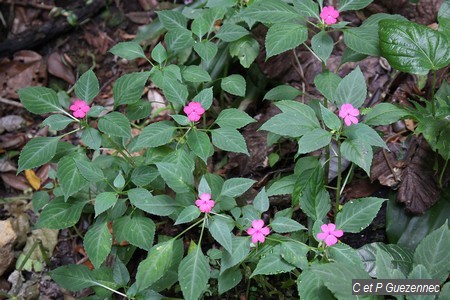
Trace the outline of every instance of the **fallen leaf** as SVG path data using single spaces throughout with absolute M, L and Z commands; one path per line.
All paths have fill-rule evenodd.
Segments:
M 36 190 L 39 190 L 40 188 L 41 182 L 40 178 L 36 175 L 34 171 L 30 169 L 31 170 L 25 170 L 25 176 L 28 181 L 32 187 Z
M 56 77 L 60 78 L 71 84 L 75 84 L 75 76 L 71 68 L 63 62 L 62 55 L 57 52 L 53 52 L 55 53 L 50 54 L 48 58 L 47 59 L 48 68 L 48 72 Z
M 27 182 L 24 176 L 20 174 L 20 175 L 17 176 L 13 173 L 9 172 L 7 173 L 0 173 L 0 176 L 4 183 L 13 188 L 19 190 L 24 191 L 30 189 L 30 187 Z
M 15 131 L 21 128 L 22 128 L 25 123 L 25 121 L 21 116 L 15 115 L 7 115 L 9 116 L 1 117 L 0 120 L 0 134 L 4 132 L 5 130 L 9 132 Z
M 17 169 L 11 162 L 5 158 L 1 158 L 3 159 L 0 159 L 0 172 L 3 172 L 16 171 Z

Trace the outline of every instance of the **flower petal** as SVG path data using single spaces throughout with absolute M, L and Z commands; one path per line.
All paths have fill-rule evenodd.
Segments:
M 331 246 L 337 243 L 337 238 L 335 236 L 331 235 L 329 235 L 329 236 L 324 239 L 326 240 L 324 240 L 326 245 L 329 246 Z
M 327 223 L 328 231 L 328 232 L 332 233 L 336 228 L 335 224 L 331 223 L 329 223 L 328 225 Z
M 202 200 L 205 200 L 206 201 L 211 199 L 211 195 L 208 193 L 204 193 L 202 194 L 198 197 Z
M 193 108 L 188 105 L 189 106 L 185 106 L 183 109 L 184 113 L 187 115 L 191 114 L 193 110 Z
M 253 235 L 257 230 L 252 227 L 250 228 L 246 231 L 249 235 Z
M 267 227 L 262 227 L 264 228 L 260 229 L 260 232 L 265 235 L 269 235 L 270 233 L 270 229 Z
M 318 240 L 325 240 L 326 238 L 329 234 L 327 233 L 318 233 L 316 236 Z
M 344 123 L 347 125 L 345 126 L 350 126 L 352 124 L 351 120 L 351 116 L 348 116 L 344 118 Z
M 322 224 L 324 225 L 320 225 L 322 226 L 320 227 L 323 233 L 329 233 L 329 230 L 327 224 Z
M 260 219 L 258 220 L 256 220 L 252 221 L 252 227 L 256 229 L 262 229 L 260 228 L 264 227 L 264 221 Z
M 343 231 L 341 230 L 335 230 L 332 234 L 336 237 L 342 237 L 343 235 Z

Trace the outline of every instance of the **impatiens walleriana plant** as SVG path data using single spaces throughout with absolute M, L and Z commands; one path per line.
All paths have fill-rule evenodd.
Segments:
M 354 170 L 353 165 L 347 173 L 342 164 L 343 159 L 369 173 L 374 147 L 387 148 L 385 142 L 371 126 L 391 124 L 406 115 L 406 111 L 386 103 L 363 110 L 367 94 L 366 83 L 359 66 L 343 78 L 325 68 L 335 42 L 328 32 L 342 30 L 349 55 L 341 63 L 366 55 L 379 55 L 378 24 L 381 20 L 403 18 L 384 14 L 371 15 L 359 28 L 347 23 L 342 12 L 365 8 L 372 0 L 340 0 L 337 9 L 323 6 L 323 1 L 302 0 L 286 1 L 279 0 L 243 1 L 216 0 L 212 1 L 194 1 L 188 8 L 158 11 L 159 21 L 154 21 L 164 34 L 164 41 L 156 44 L 148 54 L 139 44 L 146 38 L 117 44 L 109 52 L 127 60 L 141 59 L 150 62 L 143 70 L 121 75 L 113 85 L 114 105 L 112 109 L 95 105 L 100 83 L 92 69 L 79 78 L 74 88 L 76 100 L 71 106 L 61 104 L 56 91 L 41 87 L 29 87 L 18 91 L 24 107 L 34 114 L 49 115 L 43 124 L 60 134 L 31 139 L 20 154 L 18 173 L 50 162 L 57 166 L 54 183 L 33 196 L 34 209 L 41 214 L 34 227 L 57 229 L 70 228 L 86 217 L 95 221 L 84 234 L 83 245 L 94 269 L 81 265 L 62 266 L 51 272 L 52 279 L 65 288 L 76 292 L 90 287 L 101 298 L 112 298 L 114 293 L 130 299 L 157 299 L 175 294 L 188 300 L 237 294 L 246 289 L 246 298 L 259 289 L 285 297 L 280 291 L 297 289 L 301 299 L 348 299 L 351 295 L 351 278 L 371 279 L 373 257 L 366 259 L 368 252 L 379 261 L 395 260 L 405 262 L 397 266 L 378 263 L 378 274 L 399 272 L 405 277 L 428 273 L 444 282 L 449 260 L 448 251 L 432 252 L 437 242 L 448 243 L 448 226 L 442 226 L 420 243 L 414 255 L 396 245 L 372 244 L 366 248 L 354 249 L 344 243 L 343 233 L 358 233 L 369 225 L 386 199 L 371 197 L 355 199 L 342 204 L 342 192 Z M 314 34 L 308 47 L 324 67 L 314 80 L 315 87 L 322 95 L 321 100 L 304 103 L 294 100 L 301 92 L 290 86 L 275 87 L 264 96 L 282 111 L 265 122 L 259 129 L 269 132 L 272 143 L 284 137 L 299 143 L 293 174 L 272 180 L 266 187 L 250 178 L 223 178 L 211 166 L 211 162 L 227 158 L 220 151 L 250 155 L 240 130 L 255 120 L 237 106 L 244 96 L 247 102 L 259 88 L 250 78 L 228 71 L 236 69 L 223 65 L 229 56 L 235 57 L 244 68 L 250 68 L 259 53 L 259 44 L 250 32 L 257 22 L 269 27 L 265 41 L 267 58 L 298 47 L 308 40 L 307 20 Z M 170 115 L 158 116 L 142 93 L 150 83 L 164 93 Z M 275 209 L 268 197 L 288 194 L 289 203 Z M 64 136 L 77 133 L 82 142 L 76 146 L 63 141 Z M 337 179 L 329 183 L 330 161 L 338 166 Z M 267 276 L 276 276 L 283 289 L 268 283 Z M 434 258 L 432 266 L 427 265 L 425 258 L 431 254 Z M 126 266 L 137 265 L 131 274 Z

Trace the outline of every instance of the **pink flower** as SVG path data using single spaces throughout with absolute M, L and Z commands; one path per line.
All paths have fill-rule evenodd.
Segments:
M 186 106 L 185 106 L 183 110 L 186 114 L 191 122 L 195 122 L 199 121 L 201 117 L 204 113 L 205 111 L 200 102 L 191 102 Z
M 324 241 L 327 246 L 331 246 L 337 243 L 338 239 L 336 239 L 343 236 L 343 231 L 341 230 L 336 230 L 336 228 L 335 224 L 331 223 L 328 224 L 323 224 L 321 227 L 322 232 L 317 234 L 317 239 L 323 241 Z
M 265 235 L 266 236 L 270 233 L 270 229 L 266 226 L 265 228 L 264 225 L 264 221 L 260 219 L 252 221 L 252 227 L 247 230 L 247 233 L 252 236 L 252 243 L 256 244 L 258 241 L 262 243 L 264 243 L 265 239 Z
M 215 200 L 211 200 L 211 195 L 207 193 L 205 193 L 200 195 L 200 199 L 197 199 L 195 202 L 196 206 L 198 207 L 201 212 L 207 213 L 211 212 L 211 211 L 215 204 Z
M 77 118 L 84 118 L 86 114 L 90 109 L 89 105 L 84 101 L 82 100 L 75 100 L 75 102 L 70 106 L 70 110 L 73 111 L 73 116 Z
M 322 12 L 321 10 L 320 16 L 327 25 L 332 25 L 336 23 L 339 16 L 339 11 L 338 11 L 332 6 L 325 6 L 327 7 L 323 7 Z
M 347 103 L 342 105 L 339 111 L 339 117 L 343 119 L 346 125 L 349 126 L 353 123 L 354 124 L 358 124 L 358 119 L 355 117 L 358 116 L 360 114 L 359 110 L 353 107 L 352 104 Z

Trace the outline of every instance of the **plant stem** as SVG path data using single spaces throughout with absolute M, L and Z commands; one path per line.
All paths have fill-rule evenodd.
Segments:
M 341 148 L 340 150 L 341 144 L 340 140 L 338 137 L 337 144 L 337 152 L 338 164 L 337 177 L 336 196 L 334 211 L 334 215 L 336 216 L 338 212 L 341 194 L 341 183 L 342 179 L 341 160 Z
M 202 222 L 204 222 L 204 219 L 202 219 L 198 221 L 197 222 L 190 226 L 179 234 L 174 238 L 175 240 L 179 238 L 179 237 L 183 235 L 188 231 L 196 226 Z
M 116 142 L 111 139 L 108 135 L 104 134 L 102 134 L 109 142 L 115 146 L 115 150 L 119 152 L 126 161 L 134 167 L 136 167 L 135 163 L 130 157 L 131 155 L 125 150 L 128 154 L 126 154 Z
M 435 98 L 435 90 L 437 75 L 437 71 L 433 71 L 433 75 L 431 91 L 431 95 L 432 113 L 433 117 L 434 117 L 436 113 Z
M 443 177 L 447 167 L 448 163 L 449 160 L 446 160 L 442 170 L 439 177 L 439 186 L 442 190 L 443 186 Z

